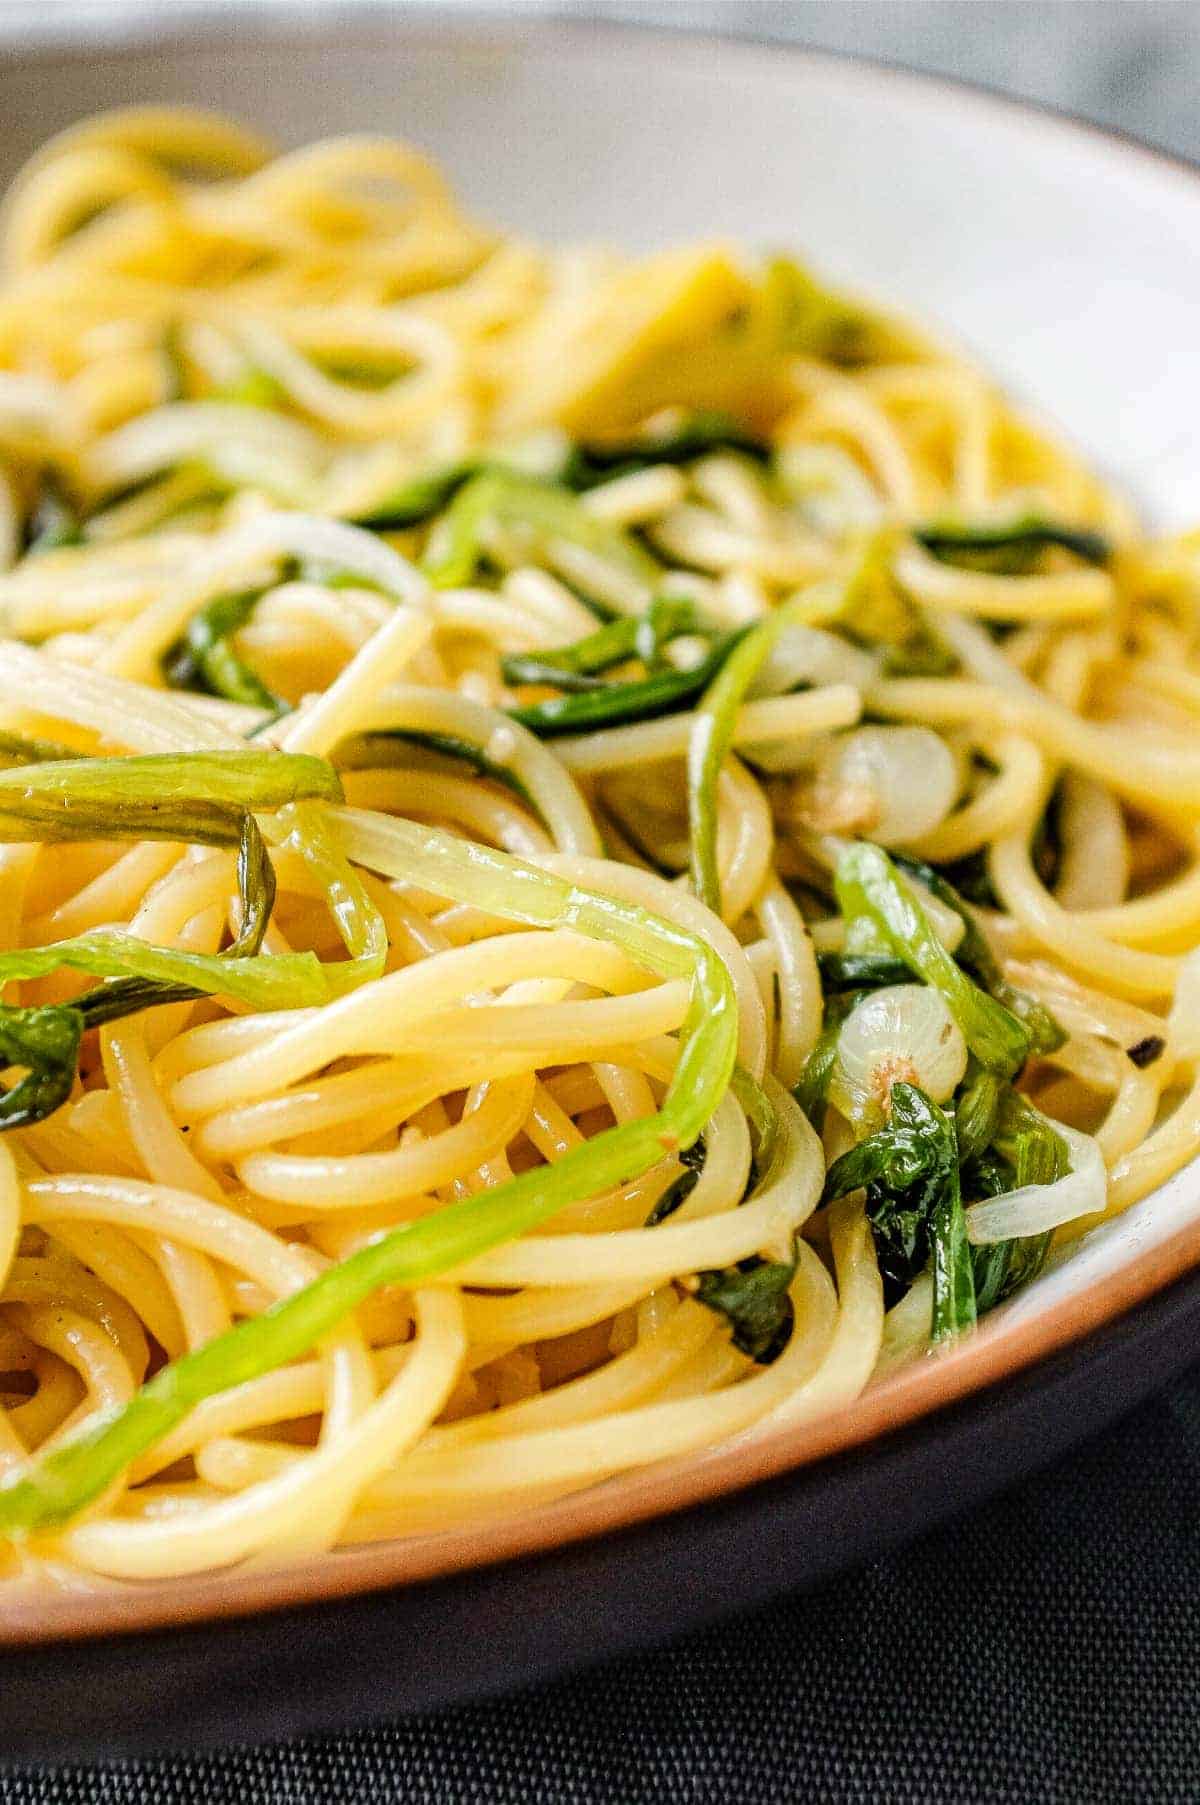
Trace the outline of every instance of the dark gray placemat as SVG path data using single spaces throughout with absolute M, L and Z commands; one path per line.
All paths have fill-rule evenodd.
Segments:
M 964 1801 L 1174 1801 L 1195 1805 L 1200 1787 L 1200 1371 L 1060 1467 L 897 1555 L 823 1590 L 651 1653 L 494 1702 L 335 1737 L 197 1757 L 0 1774 L 0 1805 L 502 1805 L 680 1805 L 686 1801 L 755 1805 L 794 1800 L 885 1800 L 898 1805 L 960 1805 Z

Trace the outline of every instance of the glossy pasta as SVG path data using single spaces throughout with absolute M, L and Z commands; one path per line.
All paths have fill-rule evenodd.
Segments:
M 829 1412 L 900 1363 L 960 1334 L 1088 1226 L 1150 1192 L 1200 1143 L 1196 947 L 1200 940 L 1200 540 L 1147 541 L 1124 505 L 957 355 L 779 258 L 759 263 L 719 243 L 634 260 L 595 246 L 547 252 L 474 223 L 427 160 L 402 144 L 362 136 L 276 156 L 250 132 L 201 114 L 147 110 L 101 116 L 50 143 L 6 199 L 0 313 L 0 991 L 0 1566 L 9 1584 L 76 1586 L 291 1557 L 530 1507 L 640 1465 Z

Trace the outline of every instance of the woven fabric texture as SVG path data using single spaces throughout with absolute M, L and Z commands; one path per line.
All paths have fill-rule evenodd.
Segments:
M 1200 1783 L 1200 1371 L 1058 1468 L 899 1554 L 829 1587 L 659 1651 L 487 1704 L 344 1735 L 210 1756 L 0 1773 L 0 1805 L 609 1805 L 765 1805 L 800 1800 L 929 1805 L 1167 1801 L 1195 1805 Z

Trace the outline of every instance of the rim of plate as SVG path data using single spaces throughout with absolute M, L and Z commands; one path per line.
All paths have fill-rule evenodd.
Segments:
M 335 1550 L 315 1561 L 247 1572 L 206 1573 L 63 1596 L 31 1589 L 7 1597 L 0 1626 L 0 1648 L 185 1627 L 429 1581 L 582 1541 L 720 1498 L 890 1434 L 1025 1371 L 1125 1315 L 1200 1264 L 1200 1207 L 1195 1219 L 1059 1302 L 1053 1311 L 985 1321 L 968 1342 L 890 1376 L 849 1404 L 810 1422 L 765 1432 L 612 1478 L 555 1502 L 449 1530 Z M 265 49 L 285 41 L 311 44 L 336 23 L 341 44 L 458 37 L 528 50 L 568 50 L 604 40 L 604 52 L 704 62 L 716 53 L 770 80 L 797 63 L 831 66 L 869 90 L 894 84 L 958 107 L 971 98 L 1061 139 L 1083 137 L 1178 181 L 1200 199 L 1200 166 L 1122 130 L 978 83 L 864 56 L 790 42 L 632 21 L 520 14 L 440 4 L 404 12 L 381 0 L 313 0 L 249 6 L 234 19 L 226 7 L 203 0 L 169 20 L 72 17 L 72 41 L 63 43 L 58 26 L 27 45 L 14 37 L 6 47 L 17 64 L 73 64 L 97 52 L 133 59 L 148 53 L 204 53 L 235 39 L 240 48 Z M 1166 1183 L 1200 1186 L 1200 1155 Z

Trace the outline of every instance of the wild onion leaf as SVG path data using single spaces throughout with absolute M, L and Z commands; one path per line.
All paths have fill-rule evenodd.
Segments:
M 256 590 L 220 596 L 209 602 L 193 616 L 180 640 L 165 654 L 162 663 L 165 680 L 173 688 L 197 691 L 249 706 L 265 709 L 277 716 L 288 711 L 288 705 L 274 694 L 236 652 L 231 642 L 235 633 L 248 621 L 263 592 Z
M 424 471 L 411 478 L 371 507 L 353 515 L 354 523 L 382 532 L 399 530 L 417 525 L 440 513 L 467 482 L 487 467 L 487 460 L 476 453 Z
M 919 977 L 941 991 L 970 1048 L 981 1064 L 1005 1078 L 1019 1071 L 1030 1049 L 1031 1034 L 1010 1008 L 997 1001 L 968 977 L 938 938 L 910 887 L 903 882 L 891 860 L 881 849 L 864 841 L 849 846 L 839 859 L 835 879 L 837 897 L 849 930 L 862 921 L 875 943 L 881 941 Z
M 601 673 L 637 657 L 651 673 L 661 660 L 662 647 L 683 634 L 703 633 L 710 636 L 701 623 L 693 604 L 676 597 L 656 597 L 642 616 L 620 616 L 569 645 L 532 654 L 509 654 L 502 659 L 502 671 L 506 684 L 547 684 L 566 690 L 578 679 L 587 679 L 583 687 L 593 687 L 593 682 Z
M 747 630 L 737 643 L 729 647 L 697 709 L 687 748 L 687 787 L 691 883 L 698 898 L 719 917 L 722 906 L 717 851 L 717 788 L 722 767 L 732 744 L 737 715 L 747 691 L 790 618 L 790 611 L 782 610 Z
M 770 456 L 770 444 L 744 431 L 729 415 L 715 410 L 703 410 L 687 415 L 667 432 L 645 433 L 630 439 L 600 444 L 577 444 L 571 450 L 562 477 L 564 484 L 580 492 L 602 483 L 658 465 L 680 465 L 717 452 L 733 452 L 764 464 Z
M 511 708 L 511 717 L 543 738 L 585 732 L 657 718 L 676 711 L 703 692 L 749 629 L 743 628 L 719 637 L 701 662 L 687 671 L 668 667 L 641 678 Z
M 771 1364 L 785 1348 L 791 1335 L 794 1315 L 789 1289 L 797 1271 L 795 1254 L 790 1262 L 769 1261 L 753 1258 L 724 1269 L 698 1273 L 694 1297 L 729 1322 L 733 1346 L 759 1364 Z
M 929 1263 L 933 1276 L 932 1340 L 944 1340 L 971 1326 L 976 1319 L 974 1280 L 959 1180 L 959 1153 L 953 1120 L 916 1087 L 899 1081 L 891 1089 L 889 1123 L 835 1161 L 827 1173 L 823 1199 L 827 1202 L 863 1187 L 866 1192 L 866 1213 L 873 1226 L 880 1269 L 893 1302 Z
M 265 751 L 43 761 L 0 773 L 0 838 L 53 841 L 106 837 L 182 839 L 238 847 L 239 934 L 226 952 L 208 955 L 155 946 L 121 929 L 95 929 L 50 945 L 0 953 L 0 984 L 43 977 L 66 967 L 108 980 L 69 1005 L 3 1009 L 1 1052 L 30 1070 L 0 1101 L 0 1131 L 44 1119 L 71 1094 L 82 1032 L 143 1010 L 208 995 L 230 995 L 263 1010 L 325 1003 L 382 967 L 383 949 L 373 942 L 347 964 L 325 966 L 311 953 L 260 955 L 275 898 L 275 873 L 252 810 L 271 812 L 306 796 L 341 797 L 340 781 L 325 760 Z M 330 855 L 329 898 L 340 927 L 360 908 Z
M 972 1200 L 1033 1184 L 1051 1184 L 1066 1175 L 1070 1165 L 1069 1149 L 1051 1123 L 1021 1096 L 1010 1090 L 1001 1102 L 992 1150 L 964 1169 L 964 1180 Z M 1039 1273 L 1046 1261 L 1053 1241 L 1053 1232 L 973 1247 L 972 1256 L 980 1310 L 992 1308 Z
M 52 471 L 45 471 L 38 499 L 26 523 L 25 554 L 35 556 L 54 549 L 81 543 L 84 538 L 80 513 Z
M 49 842 L 123 837 L 237 846 L 241 840 L 245 812 L 272 813 L 303 798 L 342 801 L 340 778 L 325 759 L 265 749 L 58 760 L 0 772 L 0 842 L 40 841 Z
M 613 566 L 625 577 L 650 590 L 655 587 L 661 574 L 660 565 L 629 533 L 591 513 L 570 490 L 511 470 L 490 467 L 462 487 L 437 523 L 423 561 L 426 574 L 439 587 L 458 587 L 471 581 L 485 552 L 487 532 L 493 527 L 517 531 L 528 537 L 536 550 L 552 555 L 555 545 L 571 546 Z
M 960 1161 L 965 1162 L 984 1153 L 991 1143 L 998 1125 L 1005 1084 L 992 1072 L 980 1067 L 960 1088 L 954 1111 Z
M 905 961 L 883 954 L 859 954 L 829 951 L 819 953 L 816 958 L 824 992 L 859 991 L 911 982 L 912 972 Z
M 60 1004 L 43 1008 L 17 1008 L 0 1005 L 0 1065 L 24 1069 L 24 1075 L 0 1096 L 0 1132 L 36 1124 L 58 1109 L 70 1096 L 75 1080 L 85 1020 L 77 1009 Z
M 964 934 L 955 955 L 958 963 L 968 969 L 988 993 L 1021 1020 L 1029 1035 L 1031 1051 L 1042 1053 L 1054 1052 L 1065 1043 L 1066 1035 L 1050 1011 L 1037 998 L 1008 982 L 986 938 L 961 895 L 934 866 L 898 853 L 894 861 L 899 868 L 917 878 L 943 903 L 959 916 L 964 925 Z
M 840 991 L 827 991 L 825 995 L 823 1028 L 807 1058 L 799 1079 L 793 1089 L 793 1096 L 815 1129 L 820 1132 L 826 1099 L 836 1060 L 841 1026 L 856 1005 L 868 993 L 865 989 Z
M 1087 563 L 1104 565 L 1112 558 L 1112 546 L 1105 536 L 1093 530 L 1069 526 L 1034 513 L 1026 513 L 1008 521 L 988 523 L 971 523 L 948 519 L 928 523 L 915 529 L 913 537 L 935 556 L 950 561 L 962 555 L 1005 552 L 1027 555 L 1051 547 L 1063 548 Z

